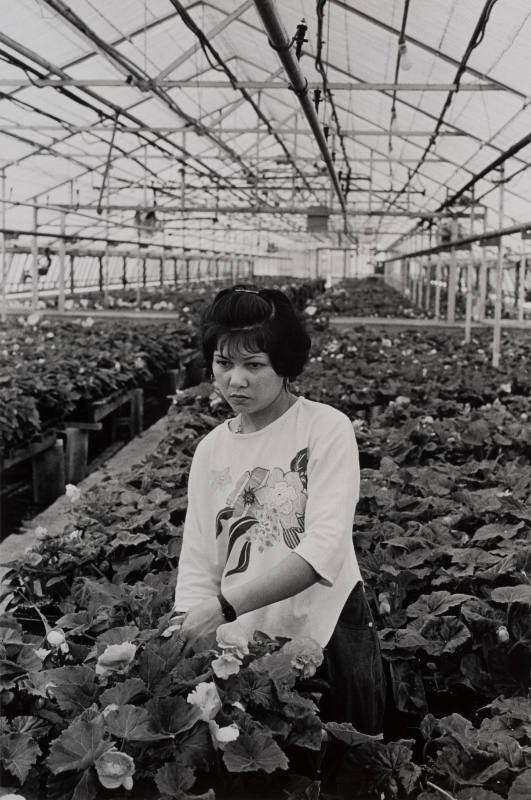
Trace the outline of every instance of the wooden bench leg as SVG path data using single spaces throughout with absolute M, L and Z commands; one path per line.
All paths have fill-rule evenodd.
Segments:
M 130 408 L 131 406 L 130 417 L 130 428 L 131 438 L 142 433 L 144 424 L 143 388 L 132 389 L 131 395 Z
M 66 428 L 66 451 L 65 455 L 66 475 L 68 483 L 77 483 L 82 480 L 87 475 L 88 451 L 88 431 L 76 428 Z
M 58 440 L 52 447 L 37 454 L 32 457 L 32 474 L 33 496 L 34 502 L 43 505 L 49 505 L 65 492 L 65 463 L 62 440 Z
M 168 390 L 168 394 L 175 394 L 177 390 L 181 388 L 183 381 L 183 374 L 181 368 L 168 370 L 167 375 Z

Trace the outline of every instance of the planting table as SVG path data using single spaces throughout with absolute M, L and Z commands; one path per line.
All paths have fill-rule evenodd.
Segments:
M 87 475 L 89 436 L 89 432 L 101 431 L 103 427 L 103 420 L 111 416 L 112 433 L 111 438 L 115 441 L 119 424 L 125 423 L 129 426 L 130 439 L 143 432 L 143 388 L 134 388 L 116 396 L 106 397 L 91 403 L 87 413 L 83 414 L 83 418 L 66 420 L 63 428 L 60 432 L 65 439 L 65 460 L 66 478 L 68 482 L 77 483 Z M 130 406 L 126 416 L 120 416 L 117 412 L 121 411 L 125 405 Z
M 8 457 L 4 458 L 0 455 L 0 473 L 3 477 L 4 473 L 27 461 L 31 461 L 33 499 L 37 504 L 50 504 L 65 491 L 65 470 L 63 448 L 63 442 L 58 438 L 56 430 L 50 430 L 40 440 L 10 451 Z

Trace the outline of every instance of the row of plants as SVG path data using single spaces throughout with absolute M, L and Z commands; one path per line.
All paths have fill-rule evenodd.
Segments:
M 324 290 L 325 279 L 314 280 L 287 276 L 280 279 L 269 276 L 251 276 L 232 279 L 223 278 L 207 281 L 202 280 L 177 285 L 136 287 L 110 290 L 104 298 L 102 291 L 91 290 L 71 296 L 65 302 L 65 310 L 126 310 L 137 309 L 147 311 L 168 311 L 187 314 L 210 300 L 218 290 L 234 283 L 252 283 L 257 285 L 281 288 L 287 294 L 298 309 L 303 310 L 308 300 Z M 41 310 L 58 308 L 58 297 L 49 297 L 39 300 Z
M 392 317 L 421 318 L 427 316 L 423 310 L 415 306 L 414 303 L 393 287 L 385 283 L 382 277 L 370 276 L 362 279 L 343 279 L 325 291 L 312 302 L 320 314 L 355 316 L 360 317 Z
M 179 367 L 193 371 L 192 365 L 197 359 L 196 329 L 201 312 L 221 286 L 202 283 L 191 287 L 184 286 L 172 291 L 158 289 L 148 291 L 141 304 L 142 309 L 171 310 L 176 320 L 164 324 L 143 322 L 135 327 L 125 320 L 95 320 L 89 317 L 70 321 L 45 318 L 39 312 L 0 325 L 0 446 L 6 454 L 15 447 L 30 443 L 74 413 L 81 414 L 88 403 L 136 386 L 144 386 L 160 377 L 165 370 Z M 259 278 L 259 285 L 280 286 L 288 295 L 301 312 L 314 295 L 322 290 L 324 282 L 296 280 L 280 283 L 270 278 Z M 79 299 L 80 308 L 97 308 L 98 295 Z M 125 299 L 115 298 L 118 307 L 129 308 L 127 293 L 123 293 Z
M 260 792 L 292 799 L 322 797 L 437 800 L 523 800 L 531 795 L 531 700 L 529 694 L 531 651 L 531 585 L 529 579 L 531 491 L 529 408 L 528 346 L 523 338 L 504 340 L 504 370 L 492 370 L 482 337 L 467 349 L 456 335 L 428 340 L 412 332 L 386 337 L 361 328 L 347 334 L 314 331 L 315 355 L 294 391 L 334 404 L 350 415 L 357 435 L 362 469 L 361 493 L 353 535 L 379 633 L 389 681 L 389 708 L 383 737 L 367 737 L 348 725 L 324 724 L 318 716 L 319 685 L 311 681 L 322 654 L 312 641 L 273 641 L 260 634 L 250 643 L 221 629 L 214 650 L 183 659 L 169 621 L 186 503 L 186 482 L 191 457 L 200 438 L 229 413 L 208 382 L 177 393 L 168 420 L 168 434 L 155 452 L 128 474 L 104 481 L 83 496 L 72 486 L 72 520 L 59 537 L 42 532 L 34 549 L 11 565 L 0 624 L 4 721 L 0 737 L 4 782 L 27 800 L 90 800 L 107 797 L 164 800 L 199 797 L 237 798 Z
M 0 446 L 7 455 L 12 448 L 28 444 L 75 413 L 82 415 L 87 404 L 100 398 L 119 393 L 126 389 L 147 384 L 157 379 L 166 369 L 184 366 L 196 352 L 195 332 L 187 323 L 170 323 L 132 326 L 125 321 L 94 321 L 89 318 L 75 321 L 51 320 L 33 314 L 6 323 L 0 327 Z

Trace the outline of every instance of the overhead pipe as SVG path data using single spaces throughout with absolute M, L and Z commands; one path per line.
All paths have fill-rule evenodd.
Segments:
M 313 104 L 308 94 L 308 84 L 291 49 L 291 41 L 286 32 L 274 4 L 273 0 L 254 0 L 254 4 L 266 30 L 271 47 L 276 51 L 290 81 L 291 87 L 298 99 L 302 109 L 314 134 L 315 139 L 325 162 L 342 209 L 345 233 L 348 229 L 346 201 L 341 188 L 322 128 Z
M 461 238 L 453 239 L 443 244 L 433 246 L 428 248 L 402 253 L 382 261 L 383 264 L 396 261 L 434 254 L 461 247 L 469 244 L 486 242 L 493 239 L 496 240 L 500 237 L 519 233 L 524 231 L 531 230 L 531 221 L 507 227 L 497 229 L 492 231 Z M 433 216 L 441 215 L 439 212 Z

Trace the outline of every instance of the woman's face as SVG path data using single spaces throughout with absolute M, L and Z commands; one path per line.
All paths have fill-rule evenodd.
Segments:
M 251 352 L 243 349 L 229 354 L 227 346 L 218 346 L 214 352 L 212 369 L 216 385 L 223 396 L 236 413 L 253 414 L 264 410 L 270 406 L 278 397 L 283 385 L 283 378 L 274 371 L 268 354 L 264 352 Z

